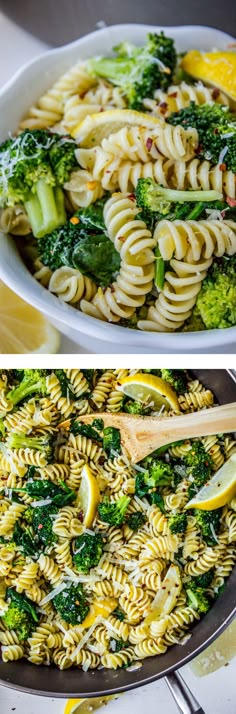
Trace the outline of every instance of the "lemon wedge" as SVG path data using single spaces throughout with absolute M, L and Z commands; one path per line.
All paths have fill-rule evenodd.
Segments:
M 161 378 L 150 374 L 137 373 L 137 374 L 126 377 L 118 382 L 117 389 L 121 391 L 127 396 L 142 403 L 151 403 L 153 410 L 159 410 L 163 407 L 168 410 L 172 409 L 175 411 L 179 411 L 179 404 L 177 396 L 175 392 L 171 386 Z
M 100 500 L 100 492 L 98 484 L 96 478 L 92 472 L 88 464 L 85 464 L 82 470 L 81 475 L 81 482 L 78 494 L 78 498 L 79 504 L 83 512 L 84 516 L 83 524 L 87 527 L 91 526 L 95 517 L 98 504 Z
M 73 699 L 67 700 L 64 710 L 64 714 L 90 714 L 94 711 L 100 708 L 108 703 L 108 701 L 118 698 L 118 694 L 113 695 L 103 696 L 100 697 L 83 699 Z
M 89 115 L 73 129 L 72 135 L 80 145 L 81 147 L 90 148 L 101 143 L 102 139 L 106 138 L 112 134 L 127 126 L 137 126 L 146 128 L 151 130 L 160 127 L 163 122 L 159 118 L 134 110 L 128 110 L 113 109 L 102 112 L 100 112 Z
M 1 354 L 35 354 L 45 353 L 50 354 L 55 353 L 59 350 L 60 339 L 58 331 L 53 327 L 49 323 L 44 315 L 23 300 L 8 288 L 4 283 L 0 282 L 0 321 L 1 325 L 0 350 Z
M 106 597 L 101 601 L 94 601 L 91 606 L 90 611 L 83 622 L 83 628 L 87 628 L 91 627 L 94 623 L 97 617 L 101 616 L 107 619 L 113 610 L 115 610 L 118 605 L 118 600 L 114 598 L 110 597 Z
M 159 590 L 153 601 L 151 612 L 146 617 L 144 621 L 144 625 L 150 625 L 153 621 L 166 616 L 170 613 L 175 606 L 178 597 L 182 588 L 182 584 L 179 567 L 175 565 L 171 565 L 168 570 Z
M 236 493 L 236 454 L 235 452 L 214 475 L 205 486 L 203 486 L 193 499 L 188 502 L 185 507 L 186 509 L 197 508 L 201 510 L 213 510 L 223 506 L 229 502 L 233 498 Z
M 191 50 L 183 57 L 181 65 L 184 70 L 191 76 L 197 79 L 208 83 L 213 86 L 222 90 L 232 98 L 232 100 L 236 101 L 236 53 L 229 51 L 216 51 L 204 53 L 197 50 Z

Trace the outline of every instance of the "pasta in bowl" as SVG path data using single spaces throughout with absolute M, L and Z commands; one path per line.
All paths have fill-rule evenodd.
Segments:
M 155 28 L 126 26 L 124 38 L 144 47 L 147 36 L 160 38 L 155 58 L 159 79 L 155 75 L 156 88 L 146 89 L 148 96 L 131 100 L 124 88 L 93 72 L 86 57 L 101 53 L 103 33 L 109 36 L 111 50 L 120 32 L 120 28 L 109 28 L 40 59 L 45 68 L 51 57 L 51 87 L 44 92 L 41 77 L 41 98 L 36 98 L 27 114 L 26 102 L 21 99 L 13 131 L 19 131 L 13 142 L 13 154 L 32 140 L 44 145 L 55 185 L 63 192 L 64 208 L 62 214 L 56 204 L 56 222 L 40 231 L 28 197 L 23 197 L 16 205 L 3 208 L 0 227 L 5 234 L 18 235 L 17 244 L 22 256 L 20 260 L 9 239 L 1 237 L 2 276 L 16 291 L 24 289 L 24 297 L 52 315 L 78 340 L 82 333 L 134 347 L 150 349 L 195 349 L 226 344 L 234 341 L 234 311 L 231 304 L 222 310 L 228 283 L 233 296 L 235 289 L 233 279 L 236 240 L 235 235 L 235 175 L 231 162 L 231 147 L 225 153 L 225 147 L 210 159 L 208 149 L 201 153 L 202 129 L 186 124 L 189 108 L 212 111 L 215 132 L 218 112 L 231 123 L 233 114 L 229 94 L 185 77 L 181 80 L 175 53 L 189 48 L 186 31 L 175 28 L 164 36 Z M 199 36 L 195 27 L 191 42 L 207 50 L 212 44 L 225 48 L 228 39 L 221 33 Z M 157 210 L 150 212 L 140 198 L 142 186 L 151 194 L 153 187 L 162 191 Z M 63 172 L 52 158 L 55 147 L 64 153 L 68 171 Z M 222 290 L 221 308 L 211 309 Z M 68 170 L 67 148 L 75 154 Z M 56 56 L 60 57 L 61 78 L 56 71 Z M 163 43 L 166 65 L 159 59 Z M 225 141 L 233 143 L 229 126 Z M 38 62 L 24 72 L 35 73 Z M 52 150 L 45 146 L 45 136 L 52 145 Z M 22 258 L 32 274 L 23 267 Z M 222 286 L 222 272 L 227 275 Z
M 139 669 L 146 658 L 165 655 L 169 647 L 182 644 L 190 637 L 192 624 L 204 617 L 221 594 L 235 561 L 235 497 L 223 507 L 210 511 L 184 510 L 188 500 L 236 451 L 234 435 L 211 436 L 172 444 L 160 453 L 155 453 L 134 468 L 123 450 L 118 429 L 104 427 L 98 414 L 105 411 L 111 414 L 120 411 L 153 414 L 153 403 L 149 398 L 143 403 L 125 398 L 119 388 L 120 382 L 135 371 L 126 369 L 89 370 L 65 369 L 61 370 L 2 370 L 0 395 L 2 440 L 0 444 L 1 497 L 0 508 L 0 640 L 3 664 L 26 659 L 33 665 L 56 665 L 60 670 L 76 668 L 85 672 L 99 668 L 114 670 L 135 664 Z M 179 414 L 203 409 L 215 403 L 212 391 L 186 372 L 162 369 L 161 378 L 175 389 L 178 396 Z M 86 413 L 95 413 L 92 427 L 80 422 L 79 417 Z M 161 595 L 161 610 L 155 612 Z

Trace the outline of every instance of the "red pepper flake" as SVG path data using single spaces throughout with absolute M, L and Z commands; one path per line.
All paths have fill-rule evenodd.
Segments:
M 148 151 L 150 151 L 152 147 L 153 141 L 151 138 L 152 137 L 148 137 L 146 141 L 146 147 Z
M 229 196 L 227 196 L 226 201 L 228 205 L 232 208 L 236 207 L 236 199 L 233 198 Z
M 172 98 L 176 98 L 178 94 L 176 90 L 175 92 L 169 94 L 168 96 Z
M 219 129 L 217 128 L 216 127 L 213 131 L 213 132 L 216 136 L 219 132 Z
M 103 112 L 104 112 L 104 108 L 101 107 L 99 111 L 100 113 Z
M 166 112 L 168 108 L 168 104 L 165 102 L 161 102 L 159 105 L 160 111 L 162 115 L 163 113 L 163 116 Z
M 41 530 L 43 528 L 43 524 L 39 524 L 38 526 L 38 530 Z
M 105 172 L 106 174 L 110 174 L 111 172 L 111 170 L 106 170 Z
M 226 164 L 225 163 L 221 163 L 219 166 L 219 170 L 221 171 L 225 171 L 226 169 Z
M 111 283 L 110 288 L 111 293 L 114 293 L 115 292 L 115 288 L 113 283 L 112 285 Z
M 119 236 L 118 239 L 119 241 L 124 242 L 126 241 L 124 240 L 126 240 L 124 236 Z
M 135 201 L 135 194 L 134 193 L 130 193 L 127 197 L 128 198 L 131 200 Z
M 84 517 L 84 515 L 82 509 L 81 511 L 79 511 L 78 515 L 78 519 L 82 524 Z
M 214 88 L 212 91 L 212 97 L 214 100 L 218 98 L 220 94 L 220 90 L 218 88 Z
M 195 154 L 201 154 L 201 153 L 203 149 L 203 147 L 200 143 L 199 145 L 195 150 Z

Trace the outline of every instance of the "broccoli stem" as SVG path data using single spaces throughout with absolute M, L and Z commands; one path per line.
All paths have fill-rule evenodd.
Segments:
M 222 194 L 217 191 L 213 190 L 206 191 L 198 190 L 194 191 L 190 190 L 184 191 L 183 190 L 171 189 L 156 185 L 155 190 L 155 196 L 157 199 L 162 195 L 167 201 L 178 202 L 188 202 L 211 201 L 218 200 L 222 199 Z M 152 210 L 155 210 L 154 204 Z M 159 201 L 158 206 L 159 208 Z
M 64 198 L 62 189 L 58 187 L 53 187 L 49 185 L 41 178 L 36 185 L 36 194 L 31 193 L 29 199 L 25 202 L 25 206 L 31 225 L 34 236 L 40 238 L 57 228 L 61 225 L 66 222 L 66 215 L 64 205 Z
M 159 246 L 156 246 L 155 251 L 156 260 L 155 263 L 155 271 L 154 282 L 155 286 L 161 290 L 162 290 L 164 286 L 165 270 L 165 262 L 161 256 Z

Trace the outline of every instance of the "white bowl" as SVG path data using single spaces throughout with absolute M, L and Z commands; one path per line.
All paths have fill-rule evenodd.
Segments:
M 12 239 L 0 233 L 0 278 L 20 296 L 47 315 L 51 322 L 58 325 L 61 331 L 73 338 L 76 343 L 82 343 L 91 338 L 112 343 L 111 351 L 115 352 L 115 345 L 119 346 L 119 352 L 123 351 L 127 353 L 137 351 L 150 353 L 161 351 L 181 353 L 216 350 L 225 351 L 236 342 L 236 327 L 220 330 L 213 330 L 195 333 L 152 333 L 133 330 L 106 323 L 85 315 L 66 304 L 40 285 L 30 274 L 20 257 Z M 109 53 L 115 44 L 126 39 L 141 45 L 148 32 L 164 30 L 167 35 L 173 37 L 178 51 L 186 51 L 192 48 L 208 50 L 214 47 L 225 49 L 233 37 L 213 28 L 199 26 L 159 27 L 148 25 L 127 24 L 107 27 L 92 33 L 66 46 L 47 52 L 21 68 L 0 92 L 0 106 L 1 118 L 0 141 L 4 140 L 10 132 L 15 131 L 21 118 L 33 102 L 64 72 L 79 60 L 95 54 Z

